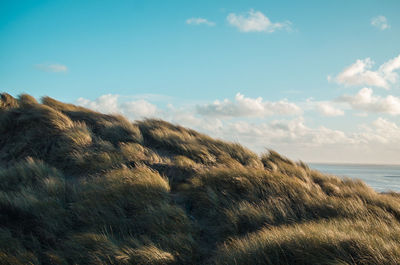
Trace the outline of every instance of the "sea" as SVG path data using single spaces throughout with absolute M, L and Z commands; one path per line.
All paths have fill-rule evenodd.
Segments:
M 363 181 L 368 185 L 378 192 L 386 192 L 391 191 L 400 192 L 400 165 L 384 165 L 350 164 L 331 164 L 313 163 L 309 163 L 310 168 L 315 169 L 324 173 L 330 174 L 341 177 L 348 177 L 354 179 L 359 179 Z

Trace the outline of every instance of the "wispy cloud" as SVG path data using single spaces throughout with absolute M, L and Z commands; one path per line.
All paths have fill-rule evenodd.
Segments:
M 385 30 L 391 27 L 389 25 L 386 17 L 381 15 L 378 16 L 374 17 L 371 20 L 371 25 L 381 30 Z
M 199 18 L 201 17 L 196 18 L 192 17 L 194 18 L 190 18 L 186 20 L 186 24 L 191 25 L 200 25 L 215 26 L 216 24 L 217 23 L 208 20 L 204 18 Z
M 364 85 L 380 87 L 387 89 L 389 89 L 391 85 L 397 82 L 399 75 L 396 71 L 400 70 L 400 55 L 382 64 L 376 71 L 371 70 L 374 63 L 370 58 L 360 59 L 351 65 L 346 68 L 333 79 L 332 77 L 328 76 L 328 80 L 335 80 L 337 83 L 352 86 Z
M 68 67 L 66 65 L 60 64 L 52 64 L 46 63 L 44 64 L 36 64 L 35 67 L 38 70 L 48 72 L 66 72 L 68 71 Z
M 284 29 L 290 29 L 291 24 L 289 21 L 283 22 L 278 22 L 274 23 L 265 15 L 261 12 L 252 9 L 245 14 L 239 14 L 231 13 L 227 16 L 227 20 L 229 24 L 237 28 L 242 32 L 266 32 L 271 33 L 277 30 Z

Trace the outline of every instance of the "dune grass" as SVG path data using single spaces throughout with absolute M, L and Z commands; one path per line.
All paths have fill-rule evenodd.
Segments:
M 0 102 L 0 264 L 400 264 L 400 194 L 392 192 L 383 194 L 377 193 L 361 181 L 339 178 L 322 174 L 301 162 L 294 162 L 271 150 L 260 157 L 239 144 L 221 141 L 189 129 L 159 120 L 145 120 L 132 123 L 121 116 L 107 115 L 45 97 L 40 102 L 28 95 L 21 95 L 17 99 L 3 92 Z

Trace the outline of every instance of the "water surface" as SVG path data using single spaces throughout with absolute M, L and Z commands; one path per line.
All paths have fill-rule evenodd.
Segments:
M 318 170 L 324 173 L 335 175 L 340 177 L 344 176 L 356 179 L 360 179 L 366 183 L 374 189 L 379 192 L 389 191 L 393 191 L 400 192 L 400 165 L 377 165 L 355 164 L 331 164 L 313 163 L 309 163 L 309 166 L 314 169 Z

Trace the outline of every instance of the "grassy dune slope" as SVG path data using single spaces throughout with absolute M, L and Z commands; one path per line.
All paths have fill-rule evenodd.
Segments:
M 310 169 L 303 162 L 295 163 L 272 151 L 260 157 L 240 145 L 216 140 L 200 133 L 159 120 L 146 120 L 132 123 L 120 116 L 105 115 L 46 97 L 39 103 L 29 95 L 22 95 L 17 99 L 2 93 L 0 104 L 0 264 L 400 264 L 400 194 L 378 194 L 360 181 L 342 180 Z

